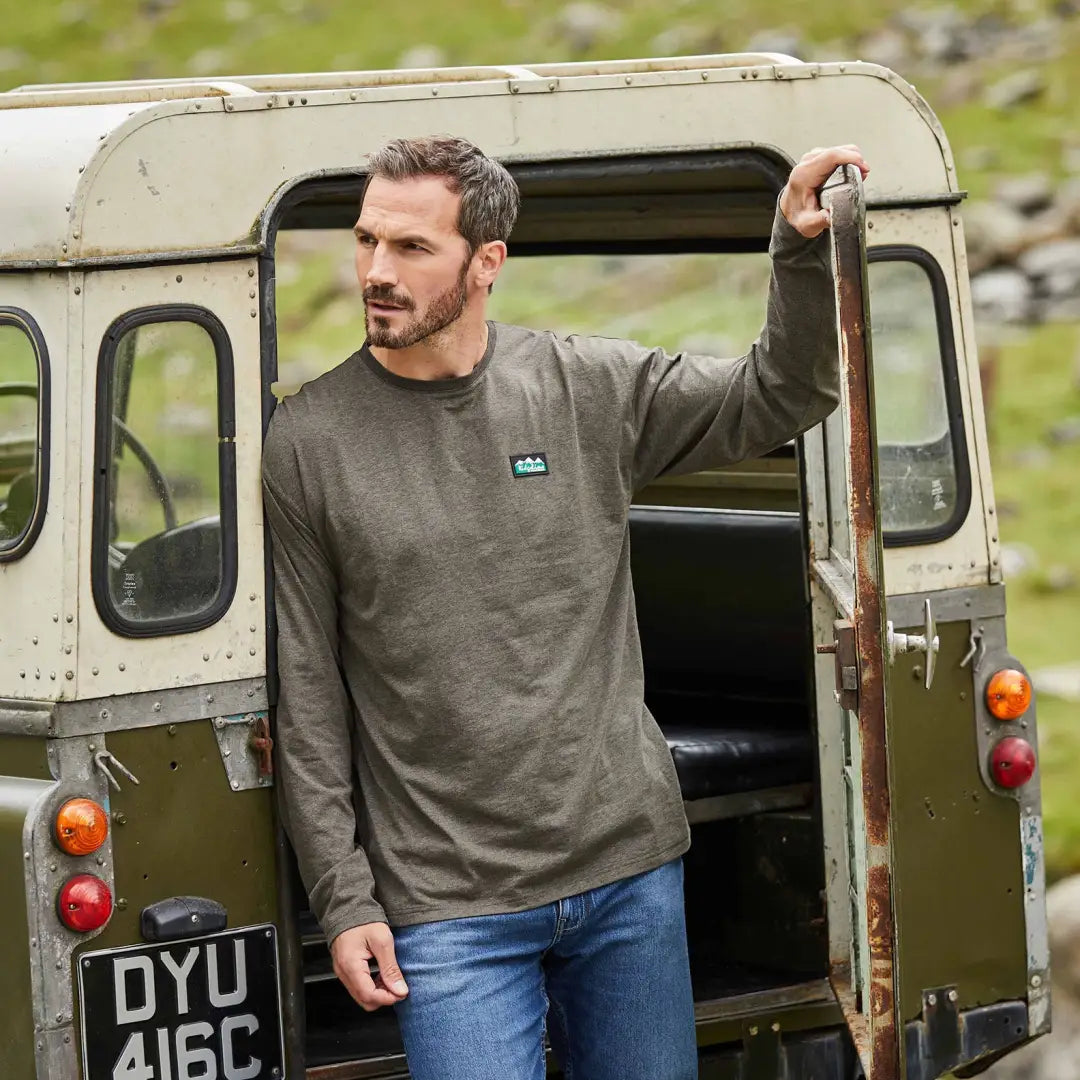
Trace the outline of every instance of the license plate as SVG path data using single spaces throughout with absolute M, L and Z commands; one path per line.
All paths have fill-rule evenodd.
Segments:
M 99 951 L 81 955 L 78 965 L 84 1080 L 249 1080 L 284 1077 L 283 1046 L 275 927 L 263 925 L 165 943 Z

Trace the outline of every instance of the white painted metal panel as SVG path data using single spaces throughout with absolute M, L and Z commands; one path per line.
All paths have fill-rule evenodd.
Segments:
M 265 673 L 265 613 L 262 511 L 260 481 L 261 433 L 259 332 L 256 301 L 249 295 L 257 286 L 253 259 L 222 262 L 96 271 L 85 276 L 83 350 L 86 359 L 80 396 L 87 418 L 81 438 L 79 536 L 85 568 L 78 581 L 79 633 L 78 695 L 81 699 L 261 676 Z M 92 596 L 89 566 L 92 537 L 94 465 L 94 408 L 98 351 L 106 330 L 117 317 L 136 308 L 179 303 L 198 305 L 212 311 L 225 326 L 232 346 L 237 399 L 236 432 L 238 579 L 232 606 L 218 622 L 199 631 L 148 638 L 127 638 L 114 633 L 102 621 Z
M 33 546 L 18 560 L 0 563 L 0 697 L 56 700 L 74 696 L 75 682 L 65 676 L 75 666 L 76 581 L 78 572 L 77 491 L 67 482 L 70 465 L 78 459 L 80 418 L 77 411 L 73 416 L 67 392 L 69 275 L 60 271 L 0 274 L 0 305 L 21 308 L 34 318 L 45 340 L 51 380 L 51 404 L 49 422 L 49 490 L 45 520 Z

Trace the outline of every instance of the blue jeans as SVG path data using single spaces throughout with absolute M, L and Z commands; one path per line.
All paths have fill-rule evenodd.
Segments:
M 536 908 L 513 913 L 460 918 L 393 928 L 396 956 L 411 992 L 395 1007 L 413 1080 L 541 1080 L 545 1075 L 544 1032 L 546 1023 L 551 1044 L 568 1080 L 697 1080 L 696 1034 L 685 928 L 682 857 L 651 870 Z

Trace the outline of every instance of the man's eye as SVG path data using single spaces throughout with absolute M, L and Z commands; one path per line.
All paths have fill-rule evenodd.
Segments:
M 374 245 L 375 241 L 373 237 L 366 235 L 358 235 L 358 241 L 361 245 L 368 246 Z
M 425 251 L 428 250 L 421 245 L 416 243 L 409 243 L 406 245 L 409 250 L 420 251 Z

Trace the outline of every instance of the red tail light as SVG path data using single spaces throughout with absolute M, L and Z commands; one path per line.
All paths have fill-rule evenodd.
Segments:
M 112 910 L 112 896 L 108 885 L 98 877 L 88 874 L 80 874 L 69 879 L 61 888 L 58 899 L 58 915 L 67 927 L 75 931 L 86 932 L 98 929 L 108 921 Z
M 1000 740 L 994 747 L 991 757 L 991 771 L 996 782 L 1001 786 L 1007 788 L 1018 788 L 1030 780 L 1035 770 L 1036 760 L 1034 748 L 1025 739 L 1015 736 L 1010 736 Z

